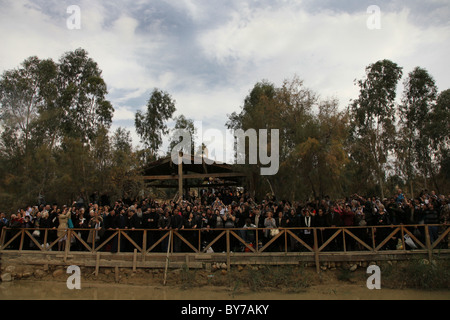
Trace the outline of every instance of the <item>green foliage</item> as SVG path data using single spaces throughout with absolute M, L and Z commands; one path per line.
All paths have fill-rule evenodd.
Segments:
M 147 110 L 145 114 L 139 111 L 135 114 L 135 126 L 137 132 L 145 146 L 149 148 L 152 155 L 156 154 L 162 144 L 162 136 L 169 133 L 166 121 L 171 118 L 176 109 L 175 102 L 169 93 L 162 91 L 158 89 L 154 89 L 147 103 Z
M 382 60 L 370 65 L 366 69 L 366 78 L 361 80 L 357 81 L 360 91 L 358 99 L 354 100 L 350 106 L 351 123 L 353 148 L 356 149 L 352 154 L 360 157 L 357 161 L 368 168 L 370 173 L 376 177 L 380 186 L 381 196 L 384 197 L 384 191 L 383 184 L 387 167 L 389 153 L 393 151 L 395 144 L 395 112 L 396 108 L 395 103 L 397 82 L 401 79 L 402 73 L 402 68 L 390 60 Z
M 177 144 L 181 143 L 181 134 L 180 130 L 187 130 L 190 135 L 192 140 L 189 144 L 190 148 L 189 150 L 175 150 L 176 151 L 182 151 L 187 154 L 188 153 L 195 155 L 194 144 L 196 132 L 196 129 L 194 125 L 194 121 L 185 117 L 183 114 L 173 119 L 175 120 L 175 124 L 170 141 L 168 151 L 169 156 L 174 150 L 172 150 L 177 146 Z
M 430 127 L 435 101 L 437 97 L 437 89 L 433 78 L 426 72 L 428 71 L 417 66 L 408 76 L 404 83 L 404 90 L 402 102 L 399 106 L 399 124 L 398 137 L 396 145 L 397 166 L 409 182 L 410 188 L 410 194 L 414 196 L 413 185 L 413 181 L 415 177 L 420 171 L 426 176 L 431 166 L 434 151 L 431 145 Z
M 82 194 L 86 199 L 93 191 L 124 193 L 115 189 L 118 184 L 121 188 L 125 182 L 136 177 L 131 173 L 136 167 L 136 161 L 127 159 L 135 157 L 131 149 L 131 142 L 129 138 L 129 152 L 120 155 L 120 161 L 115 153 L 124 146 L 112 147 L 108 134 L 114 110 L 110 102 L 106 100 L 107 88 L 97 64 L 84 49 L 78 49 L 72 52 L 65 53 L 57 63 L 50 59 L 44 60 L 34 57 L 27 58 L 18 68 L 5 71 L 0 78 L 0 210 L 13 210 L 31 204 L 36 204 L 42 195 L 47 202 L 69 202 Z M 120 179 L 114 174 L 118 171 L 122 171 Z
M 337 111 L 337 100 L 319 101 L 314 92 L 304 87 L 303 82 L 296 77 L 291 80 L 285 80 L 280 88 L 266 81 L 258 82 L 245 99 L 241 112 L 229 115 L 228 128 L 245 130 L 252 129 L 280 129 L 280 168 L 276 176 L 266 177 L 267 181 L 262 181 L 258 174 L 259 166 L 242 165 L 242 170 L 253 172 L 254 184 L 257 188 L 257 197 L 261 198 L 267 193 L 273 191 L 278 197 L 286 199 L 305 199 L 311 196 L 316 197 L 328 194 L 339 194 L 342 189 L 340 178 L 348 159 L 344 146 L 348 133 L 348 118 L 346 113 Z M 248 158 L 248 147 L 245 154 L 236 156 Z
M 439 261 L 433 260 L 431 263 L 425 259 L 413 260 L 391 266 L 385 266 L 382 270 L 382 286 L 385 286 L 389 288 L 405 288 L 429 290 L 449 289 L 450 283 L 450 275 L 449 262 L 445 260 Z

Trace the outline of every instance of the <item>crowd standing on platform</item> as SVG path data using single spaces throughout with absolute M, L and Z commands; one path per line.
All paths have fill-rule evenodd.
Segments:
M 438 195 L 433 191 L 424 191 L 414 199 L 407 199 L 400 189 L 396 196 L 386 199 L 379 199 L 375 197 L 365 197 L 355 194 L 344 199 L 332 200 L 328 197 L 306 202 L 291 202 L 268 195 L 260 201 L 256 201 L 245 190 L 229 187 L 220 187 L 208 186 L 195 195 L 189 195 L 177 201 L 159 201 L 155 199 L 147 198 L 138 201 L 118 200 L 111 205 L 94 202 L 88 204 L 81 199 L 69 205 L 45 204 L 23 208 L 7 217 L 6 213 L 0 213 L 0 228 L 6 227 L 16 230 L 20 228 L 40 228 L 32 232 L 34 237 L 43 244 L 45 232 L 41 229 L 49 229 L 46 246 L 59 238 L 57 250 L 63 250 L 68 240 L 65 235 L 68 228 L 84 229 L 77 231 L 78 237 L 70 239 L 71 250 L 86 250 L 79 238 L 90 244 L 94 242 L 98 245 L 110 237 L 117 229 L 136 230 L 148 229 L 147 236 L 147 247 L 158 240 L 162 233 L 170 229 L 179 231 L 181 235 L 195 247 L 197 247 L 199 232 L 187 232 L 193 229 L 200 229 L 203 246 L 219 234 L 219 229 L 237 228 L 236 233 L 248 244 L 262 246 L 279 232 L 278 228 L 319 228 L 319 242 L 324 243 L 336 230 L 322 228 L 331 227 L 410 225 L 444 225 L 450 223 L 450 196 Z M 299 251 L 305 249 L 295 237 L 299 238 L 312 247 L 314 237 L 310 229 L 293 229 L 294 237 L 290 233 L 286 249 L 284 238 L 280 237 L 271 246 L 271 250 Z M 114 237 L 101 249 L 109 252 L 129 251 L 134 248 L 131 242 L 122 237 L 121 243 Z M 355 228 L 352 232 L 362 240 L 370 244 L 369 228 Z M 188 250 L 186 243 L 174 236 L 174 252 Z M 440 231 L 439 226 L 427 226 L 432 243 L 438 238 Z M 425 227 L 415 227 L 410 230 L 419 240 L 424 241 Z M 135 242 L 141 245 L 144 232 L 129 232 L 129 237 Z M 239 251 L 247 249 L 241 242 L 233 237 L 231 245 L 232 250 Z M 345 244 L 348 250 L 360 248 L 361 244 L 349 237 Z M 223 252 L 226 246 L 223 238 L 213 245 L 212 250 Z M 332 250 L 339 250 L 343 244 L 340 236 L 329 244 Z M 377 238 L 384 239 L 391 231 L 387 228 L 377 228 Z M 23 244 L 23 249 L 33 249 L 35 243 L 30 240 Z M 167 237 L 156 250 L 163 251 L 167 250 Z M 388 241 L 386 249 L 395 249 L 396 241 Z M 20 238 L 11 244 L 13 249 L 19 245 Z

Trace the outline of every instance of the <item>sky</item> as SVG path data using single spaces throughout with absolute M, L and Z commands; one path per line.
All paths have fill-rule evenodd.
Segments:
M 123 127 L 130 131 L 136 147 L 140 143 L 134 128 L 134 117 L 137 110 L 144 111 L 151 92 L 156 88 L 170 93 L 176 102 L 176 116 L 183 114 L 188 118 L 202 123 L 204 127 L 224 130 L 229 114 L 239 112 L 245 98 L 257 82 L 267 80 L 280 87 L 284 80 L 297 76 L 322 99 L 337 99 L 342 110 L 359 95 L 354 80 L 364 78 L 366 66 L 387 58 L 403 67 L 404 78 L 417 66 L 427 69 L 434 78 L 439 92 L 450 88 L 449 66 L 450 48 L 450 0 L 393 0 L 351 0 L 347 1 L 325 0 L 117 0 L 100 1 L 90 0 L 0 0 L 0 73 L 18 67 L 22 61 L 31 56 L 57 61 L 65 52 L 81 48 L 85 49 L 98 64 L 108 88 L 108 98 L 115 109 L 112 128 Z M 79 14 L 71 10 L 72 6 L 77 6 Z M 398 96 L 402 95 L 400 84 Z

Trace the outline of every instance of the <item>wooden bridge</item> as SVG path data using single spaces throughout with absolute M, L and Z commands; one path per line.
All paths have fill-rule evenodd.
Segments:
M 320 272 L 320 264 L 328 262 L 351 262 L 418 259 L 450 259 L 449 235 L 450 225 L 391 225 L 386 226 L 311 228 L 279 228 L 277 233 L 270 237 L 264 237 L 270 233 L 270 229 L 251 228 L 247 229 L 201 229 L 163 230 L 141 229 L 105 230 L 101 238 L 96 240 L 98 231 L 93 229 L 68 229 L 57 235 L 57 229 L 19 229 L 3 228 L 0 239 L 0 255 L 2 264 L 38 265 L 46 267 L 50 265 L 73 265 L 93 267 L 98 275 L 99 268 L 130 268 L 134 271 L 138 268 L 165 268 L 170 259 L 169 268 L 210 268 L 213 263 L 226 263 L 227 268 L 238 265 L 290 265 L 307 264 L 313 266 Z M 58 243 L 70 243 L 59 250 Z

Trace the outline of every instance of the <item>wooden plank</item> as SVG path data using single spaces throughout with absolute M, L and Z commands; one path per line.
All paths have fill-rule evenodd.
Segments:
M 99 272 L 100 262 L 100 252 L 97 252 L 96 255 L 95 273 L 95 276 L 98 276 Z
M 132 266 L 133 272 L 136 272 L 137 256 L 137 249 L 135 248 L 133 252 L 133 268 Z
M 183 242 L 195 252 L 198 253 L 198 250 L 187 240 L 178 232 L 176 231 L 174 231 L 174 235 L 175 235 L 180 238 Z
M 376 245 L 375 236 L 375 230 L 377 230 L 373 227 L 371 227 L 372 235 L 372 247 L 375 252 Z
M 373 251 L 371 247 L 366 244 L 365 242 L 360 239 L 355 235 L 347 229 L 344 229 L 344 232 L 348 234 L 353 238 L 359 243 L 365 247 L 370 251 Z
M 63 260 L 64 254 L 61 252 L 49 254 L 38 251 L 29 252 L 17 250 L 13 252 L 7 251 L 2 253 L 2 260 L 4 264 L 35 265 L 58 265 L 67 266 L 69 263 L 81 266 L 97 267 L 109 267 L 132 268 L 133 264 L 132 257 L 133 253 L 110 254 L 110 253 L 90 253 L 71 252 L 66 263 Z M 230 265 L 239 264 L 296 264 L 306 262 L 316 262 L 315 254 L 310 252 L 297 253 L 291 252 L 287 253 L 283 252 L 266 252 L 256 255 L 253 253 L 230 253 L 229 257 L 224 253 L 216 253 L 204 255 L 212 259 L 208 261 L 227 261 Z M 409 251 L 399 250 L 383 251 L 377 252 L 370 251 L 348 252 L 326 252 L 320 253 L 320 262 L 329 261 L 365 261 L 408 260 L 428 256 L 428 250 L 413 250 Z M 164 268 L 164 254 L 152 254 L 152 261 L 136 261 L 136 268 Z M 201 254 L 174 254 L 171 259 L 170 268 L 181 268 L 186 262 L 186 257 L 194 257 L 198 258 L 204 256 Z M 205 264 L 205 260 L 201 261 L 189 261 L 189 266 L 194 268 L 193 264 L 200 267 Z M 444 255 L 450 256 L 450 249 L 440 250 L 440 255 L 445 258 Z M 97 261 L 97 254 L 100 257 Z
M 161 243 L 165 238 L 169 236 L 169 232 L 168 232 L 158 240 L 148 249 L 147 249 L 146 253 L 148 253 Z
M 426 249 L 426 247 L 421 241 L 416 238 L 414 234 L 409 231 L 409 230 L 405 228 L 404 230 L 411 238 L 415 243 L 420 245 L 423 249 Z
M 316 271 L 318 273 L 320 273 L 320 266 L 319 253 L 318 242 L 317 233 L 317 229 L 315 229 L 313 230 L 314 244 L 315 261 Z
M 432 249 L 430 239 L 429 229 L 427 225 L 425 228 L 425 235 L 426 245 L 428 253 L 428 259 L 431 263 L 432 257 Z
M 280 228 L 278 228 L 280 231 L 277 235 L 273 237 L 261 248 L 259 252 L 263 252 L 266 249 L 282 235 L 284 234 L 285 230 L 284 230 Z
M 450 231 L 450 227 L 447 227 L 447 228 L 438 238 L 434 243 L 432 246 L 432 250 L 433 249 L 448 235 Z
M 63 235 L 59 237 L 55 240 L 49 245 L 49 249 L 51 249 L 57 242 L 63 238 L 65 237 L 63 236 L 67 236 L 67 230 L 66 230 Z M 55 231 L 57 231 L 56 229 Z
M 400 229 L 401 228 L 397 227 L 376 247 L 374 251 L 378 251 L 393 237 Z
M 77 232 L 73 232 L 75 233 L 73 234 L 78 241 L 80 241 L 81 244 L 87 249 L 89 250 L 87 251 L 93 252 L 92 248 L 80 237 L 82 236 L 79 236 Z
M 338 229 L 326 242 L 322 244 L 323 245 L 319 248 L 319 252 L 323 250 L 328 244 L 342 232 L 342 229 Z
M 252 247 L 247 244 L 242 238 L 233 231 L 232 230 L 230 231 L 231 235 L 232 235 L 247 247 L 250 251 L 255 252 L 257 251 Z
M 199 174 L 201 173 L 188 174 L 182 175 L 183 180 L 184 179 L 194 179 L 215 178 L 237 177 L 243 177 L 248 176 L 244 173 L 232 172 L 227 172 L 223 173 L 205 173 Z M 142 179 L 147 180 L 179 180 L 180 175 L 176 175 L 164 175 L 146 176 L 142 176 Z
M 226 246 L 227 264 L 227 270 L 230 271 L 230 261 L 231 263 L 230 256 L 230 233 L 228 229 L 226 232 Z
M 205 252 L 216 242 L 226 233 L 226 231 L 222 231 L 214 240 L 205 246 L 205 248 L 201 251 L 204 252 Z M 200 240 L 200 237 L 199 238 Z
M 142 251 L 141 250 L 142 256 L 142 261 L 145 261 L 146 250 L 147 246 L 147 230 L 144 230 L 143 236 L 143 240 Z
M 121 234 L 128 240 L 132 243 L 135 248 L 137 248 L 141 253 L 142 249 L 133 239 L 132 241 L 131 237 L 124 231 L 120 231 Z
M 345 229 L 342 229 L 343 245 L 343 251 L 345 252 L 347 251 L 346 248 L 345 231 Z
M 20 236 L 20 231 L 18 232 L 10 239 L 9 240 L 2 248 L 3 249 L 8 247 L 16 238 Z M 6 229 L 7 231 L 6 227 L 4 230 L 4 231 L 6 235 Z M 15 230 L 13 229 L 7 229 L 10 230 Z
M 0 251 L 4 246 L 4 245 L 6 234 L 6 229 L 4 228 L 3 227 L 0 231 Z
M 119 234 L 119 230 L 116 231 L 110 236 L 105 240 L 104 240 L 102 244 L 101 244 L 97 247 L 96 247 L 94 251 L 97 252 L 111 240 L 117 235 Z M 108 231 L 110 231 L 109 229 Z
M 401 229 L 401 236 L 402 248 L 403 248 L 402 250 L 406 251 L 406 247 L 405 240 L 404 236 L 405 236 L 404 230 L 404 226 L 402 224 Z
M 210 254 L 199 254 L 194 256 L 194 258 L 197 260 L 203 260 L 207 261 L 208 260 L 212 260 L 213 256 Z
M 164 279 L 163 284 L 165 287 L 166 283 L 167 275 L 169 265 L 169 261 L 170 257 L 169 258 L 171 245 L 172 236 L 172 232 L 171 230 L 169 237 L 169 241 L 167 249 L 166 263 L 165 266 Z
M 41 251 L 43 251 L 43 247 L 41 245 L 34 237 L 33 235 L 32 237 L 32 233 L 31 235 L 28 230 L 25 230 L 26 235 L 28 235 L 33 242 L 40 250 Z
M 24 237 L 25 233 L 24 231 L 26 230 L 22 229 L 20 232 L 21 234 L 21 238 L 19 248 L 19 250 L 22 250 L 23 249 Z
M 314 252 L 314 249 L 312 248 L 305 242 L 294 233 L 291 230 L 287 229 L 286 228 L 286 232 L 290 234 L 295 240 L 299 242 L 309 250 L 309 251 Z

